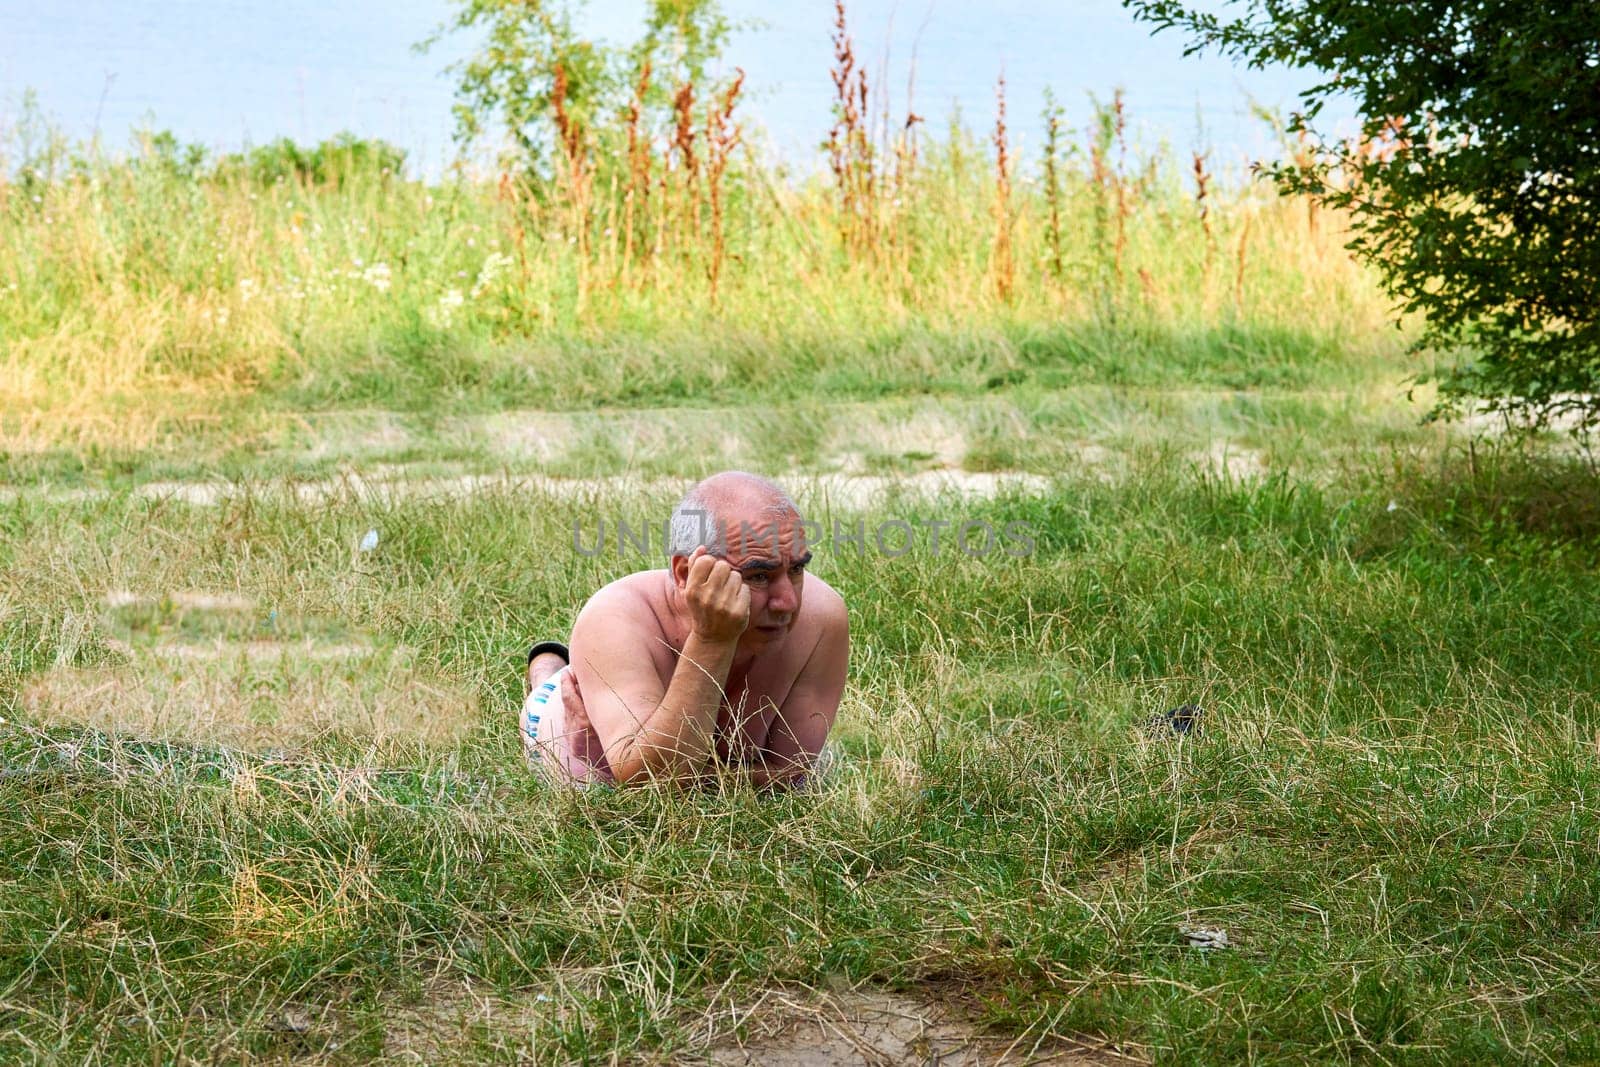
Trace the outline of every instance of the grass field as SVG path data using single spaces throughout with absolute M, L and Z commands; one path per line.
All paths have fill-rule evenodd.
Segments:
M 947 151 L 888 246 L 859 258 L 819 185 L 764 186 L 752 170 L 729 193 L 729 264 L 714 298 L 699 245 L 638 275 L 638 256 L 574 240 L 493 185 L 425 186 L 374 173 L 340 184 L 249 184 L 129 164 L 0 196 L 0 450 L 0 1060 L 7 1062 L 746 1062 L 783 1062 L 810 1046 L 871 1062 L 1165 1062 L 1571 1063 L 1600 1061 L 1600 647 L 1600 496 L 1582 459 L 1422 425 L 1400 382 L 1413 370 L 1369 280 L 1340 253 L 1337 220 L 1236 188 L 1201 215 L 1172 170 L 1072 171 L 1066 268 L 1050 270 L 1044 194 L 1016 188 L 1015 278 L 996 285 L 991 180 Z M 815 568 L 851 605 L 853 659 L 830 776 L 806 795 L 547 790 L 523 772 L 513 726 L 527 641 L 564 631 L 589 591 L 649 561 L 576 549 L 602 522 L 657 523 L 690 479 L 731 465 L 779 476 L 813 517 L 868 532 L 866 549 L 822 544 Z M 1029 523 L 1033 553 L 934 551 L 928 523 Z M 1149 736 L 1145 718 L 1187 701 L 1206 709 L 1199 737 Z M 870 530 L 899 519 L 921 531 L 906 555 L 878 552 Z M 863 1052 L 914 1009 L 939 1025 Z M 1226 930 L 1225 948 L 1191 945 L 1199 930 Z
M 583 182 L 530 180 L 519 172 L 426 185 L 336 144 L 326 152 L 349 161 L 334 179 L 291 168 L 276 149 L 255 166 L 195 163 L 162 135 L 147 135 L 130 159 L 108 159 L 91 149 L 8 150 L 1 129 L 0 239 L 0 446 L 126 442 L 141 419 L 364 407 L 431 415 L 512 408 L 707 406 L 1086 385 L 1331 389 L 1415 372 L 1370 277 L 1347 258 L 1341 219 L 1157 150 L 1143 151 L 1110 132 L 1060 149 L 1049 171 L 1034 159 L 997 164 L 992 147 L 960 128 L 921 140 L 918 155 L 871 163 L 867 190 L 844 203 L 825 174 L 803 180 L 745 151 L 729 156 L 716 184 L 669 145 L 622 174 L 601 155 Z
M 759 1030 L 776 990 L 804 1007 L 860 989 L 949 1006 L 1017 1048 L 1158 1060 L 1589 1061 L 1596 1048 L 1597 631 L 1594 496 L 1585 472 L 1492 449 L 1471 463 L 1390 399 L 1189 391 L 1055 390 L 954 403 L 916 399 L 820 409 L 516 416 L 408 429 L 400 416 L 346 415 L 220 474 L 175 469 L 26 477 L 8 489 L 0 551 L 5 734 L 0 742 L 0 1057 L 10 1060 L 590 1061 L 697 1058 Z M 837 521 L 1026 520 L 1039 532 L 1029 558 L 917 549 L 893 560 L 841 543 L 819 552 L 818 572 L 848 597 L 856 640 L 834 774 L 810 796 L 671 796 L 645 790 L 552 794 L 521 772 L 513 727 L 520 646 L 567 625 L 587 591 L 639 561 L 574 551 L 573 527 L 659 517 L 685 478 L 730 462 L 783 471 L 810 511 Z M 1203 738 L 1145 738 L 1141 718 L 1188 700 L 1207 709 Z M 1187 948 L 1184 929 L 1225 928 L 1227 949 Z

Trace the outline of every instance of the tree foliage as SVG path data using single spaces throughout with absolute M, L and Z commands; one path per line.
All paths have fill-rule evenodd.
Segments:
M 732 29 L 716 0 L 647 0 L 642 37 L 630 46 L 614 46 L 582 36 L 573 22 L 573 6 L 553 0 L 454 0 L 454 15 L 418 48 L 426 50 L 449 32 L 478 36 L 478 50 L 448 69 L 457 77 L 455 112 L 458 142 L 470 143 L 497 128 L 508 137 L 521 163 L 536 174 L 549 168 L 560 135 L 551 122 L 558 104 L 571 127 L 592 134 L 618 122 L 647 65 L 656 73 L 646 88 L 644 107 L 662 115 L 670 106 L 669 85 L 703 82 L 709 65 L 719 57 Z
M 301 145 L 286 137 L 240 153 L 224 155 L 216 163 L 217 176 L 237 175 L 263 185 L 290 180 L 303 183 L 341 186 L 359 174 L 399 175 L 405 166 L 406 151 L 379 139 L 362 139 L 347 131 L 313 145 Z M 162 160 L 175 159 L 178 147 L 170 132 L 162 131 L 149 137 L 146 156 Z M 189 145 L 184 158 L 192 161 L 197 146 Z
M 1219 17 L 1173 0 L 1123 0 L 1141 19 L 1188 34 L 1190 53 L 1212 49 L 1256 67 L 1280 63 L 1320 71 L 1327 78 L 1305 92 L 1289 130 L 1306 135 L 1313 151 L 1269 169 L 1282 190 L 1309 193 L 1351 214 L 1354 252 L 1377 266 L 1401 309 L 1426 316 L 1418 347 L 1460 352 L 1464 357 L 1441 376 L 1441 411 L 1457 410 L 1479 400 L 1539 424 L 1566 412 L 1588 427 L 1600 418 L 1600 4 L 1526 0 L 1418 0 L 1402 4 L 1345 0 L 1238 0 L 1236 17 Z M 1334 100 L 1352 100 L 1362 121 L 1361 138 L 1342 142 L 1317 131 L 1317 115 Z

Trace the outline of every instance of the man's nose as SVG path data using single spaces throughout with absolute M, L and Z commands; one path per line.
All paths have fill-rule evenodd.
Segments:
M 794 584 L 786 573 L 774 578 L 770 585 L 767 603 L 767 610 L 772 613 L 788 613 L 794 611 L 797 605 L 797 596 Z

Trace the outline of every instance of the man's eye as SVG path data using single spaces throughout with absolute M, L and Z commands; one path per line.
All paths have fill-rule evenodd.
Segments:
M 769 576 L 764 572 L 756 572 L 746 576 L 745 580 L 747 584 L 763 585 L 767 584 Z
M 790 576 L 797 578 L 804 575 L 806 566 L 805 564 L 795 564 L 790 569 Z

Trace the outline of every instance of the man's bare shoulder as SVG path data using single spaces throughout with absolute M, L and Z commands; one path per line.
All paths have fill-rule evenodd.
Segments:
M 809 574 L 805 577 L 804 612 L 822 631 L 848 626 L 848 611 L 842 595 L 820 577 Z
M 668 637 L 667 571 L 658 570 L 634 573 L 615 580 L 594 593 L 579 612 L 572 635 L 574 647 L 582 645 L 590 655 L 596 651 L 593 641 L 615 649 L 631 650 L 641 644 L 654 650 Z
M 654 611 L 664 599 L 664 570 L 638 572 L 616 579 L 595 592 L 585 604 L 580 615 L 596 612 L 608 616 L 614 614 L 632 614 L 642 611 Z
M 819 648 L 845 645 L 848 641 L 849 622 L 847 609 L 841 594 L 819 577 L 809 574 L 805 577 L 804 596 L 793 634 L 782 659 L 798 670 L 812 659 Z

